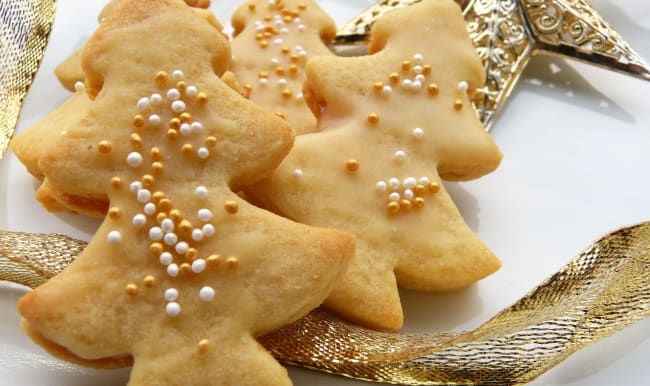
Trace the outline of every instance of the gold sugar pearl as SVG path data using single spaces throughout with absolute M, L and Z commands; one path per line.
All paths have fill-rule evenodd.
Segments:
M 415 207 L 417 208 L 421 208 L 424 207 L 424 203 L 425 203 L 424 199 L 421 197 L 416 197 L 413 202 Z
M 197 349 L 200 354 L 202 354 L 206 353 L 209 349 L 210 345 L 210 341 L 207 339 L 203 339 L 199 341 L 197 345 Z
M 298 62 L 300 59 L 299 55 L 295 54 L 293 54 L 290 56 L 290 60 L 293 62 Z
M 282 94 L 283 98 L 287 99 L 291 97 L 292 95 L 292 91 L 289 89 L 284 89 L 282 92 Z
M 400 207 L 399 203 L 395 202 L 396 201 L 392 201 L 387 204 L 387 209 L 389 213 L 395 214 L 399 212 L 400 211 Z
M 272 20 L 272 16 L 268 15 L 265 15 L 263 19 L 263 20 L 268 22 Z
M 152 197 L 155 203 L 157 203 L 161 200 L 167 196 L 161 191 L 157 191 L 153 193 Z
M 183 216 L 184 218 L 182 211 L 181 211 L 177 209 L 172 209 L 169 214 L 169 218 L 175 223 L 180 223 L 182 220 L 183 222 Z
M 155 161 L 160 161 L 161 159 L 161 152 L 159 148 L 155 147 L 152 147 L 150 151 L 150 157 Z
M 122 213 L 120 209 L 116 207 L 113 207 L 109 209 L 108 214 L 110 219 L 113 220 L 117 220 L 121 218 Z
M 190 144 L 184 144 L 182 147 L 182 151 L 183 155 L 188 156 L 192 154 L 193 152 L 193 146 Z
M 136 133 L 134 133 L 130 135 L 130 141 L 131 145 L 135 148 L 141 148 L 143 144 L 143 141 L 140 135 Z
M 188 263 L 182 263 L 179 268 L 180 273 L 183 274 L 187 274 L 191 272 L 191 265 Z
M 298 7 L 300 10 L 305 10 L 307 6 L 305 3 L 300 3 L 299 2 Z
M 399 204 L 400 208 L 406 210 L 410 209 L 412 205 L 410 201 L 406 199 L 402 199 Z
M 435 193 L 439 192 L 441 187 L 439 183 L 437 182 L 431 182 L 428 187 L 430 192 L 433 193 Z
M 263 39 L 264 37 L 265 36 L 261 33 L 256 33 L 255 38 L 255 39 L 259 41 Z
M 458 111 L 462 109 L 463 107 L 463 102 L 460 100 L 456 100 L 453 106 L 456 111 Z
M 175 141 L 178 137 L 178 133 L 176 130 L 170 129 L 167 131 L 166 138 L 170 141 Z
M 193 228 L 192 224 L 188 221 L 186 220 L 182 220 L 179 225 L 179 231 L 186 234 L 192 232 Z
M 156 219 L 158 223 L 163 223 L 161 222 L 168 218 L 167 214 L 162 212 L 157 214 Z
M 269 26 L 267 26 L 267 32 L 266 30 L 263 34 L 263 37 L 267 39 L 272 37 L 273 35 L 271 31 L 271 27 Z
M 256 4 L 252 3 L 249 3 L 248 5 L 248 9 L 252 12 L 254 12 L 256 9 Z
M 203 92 L 199 92 L 197 96 L 197 101 L 198 99 L 199 103 L 203 104 L 207 103 L 208 99 L 208 98 L 207 94 Z
M 404 61 L 403 61 L 401 65 L 401 69 L 404 71 L 409 71 L 411 67 L 411 65 L 410 61 L 406 60 Z
M 375 82 L 373 86 L 373 87 L 376 91 L 380 91 L 383 90 L 384 85 L 383 82 Z
M 239 265 L 239 260 L 235 257 L 228 257 L 225 261 L 226 267 L 230 269 L 234 269 L 238 267 Z
M 216 137 L 212 136 L 210 136 L 206 138 L 205 143 L 208 147 L 214 147 L 217 145 L 217 141 Z
M 379 115 L 376 113 L 372 113 L 368 115 L 367 119 L 368 123 L 373 124 L 373 125 L 378 123 L 379 121 Z
M 169 120 L 169 128 L 176 130 L 177 130 L 180 128 L 181 124 L 181 122 L 179 118 L 175 117 Z
M 152 175 L 148 174 L 146 174 L 141 178 L 144 187 L 150 188 L 154 184 L 155 180 L 155 179 Z
M 117 177 L 113 177 L 110 182 L 111 188 L 116 189 L 121 189 L 123 186 L 123 182 L 121 178 Z
M 283 17 L 283 21 L 288 24 L 292 22 L 293 18 L 290 16 L 288 15 Z
M 143 278 L 143 285 L 148 288 L 149 288 L 153 287 L 156 283 L 156 279 L 155 277 L 151 275 L 148 275 Z
M 359 170 L 359 164 L 358 160 L 354 159 L 351 159 L 347 161 L 345 166 L 348 172 L 355 172 Z
M 439 89 L 438 85 L 434 83 L 430 83 L 428 86 L 428 92 L 432 95 L 436 95 L 439 93 Z
M 264 39 L 262 40 L 261 40 L 259 44 L 261 48 L 267 48 L 268 46 L 268 40 Z
M 161 85 L 167 83 L 167 82 L 169 79 L 169 74 L 164 71 L 159 71 L 155 76 L 155 81 Z
M 138 114 L 134 116 L 133 121 L 133 125 L 136 127 L 140 127 L 144 126 L 145 121 L 144 117 L 140 114 Z
M 389 79 L 391 83 L 395 83 L 399 82 L 400 78 L 398 73 L 392 73 L 389 75 Z
M 136 284 L 130 283 L 132 284 L 128 284 L 125 288 L 125 293 L 130 296 L 134 296 L 137 295 L 138 291 L 138 288 Z
M 185 254 L 185 258 L 191 261 L 193 261 L 197 259 L 198 257 L 198 251 L 194 248 L 189 248 Z
M 103 154 L 107 154 L 111 152 L 112 150 L 112 145 L 109 141 L 105 141 L 105 140 L 99 143 L 97 148 L 98 148 L 99 153 Z
M 245 84 L 243 87 L 246 91 L 250 93 L 250 92 L 252 89 L 252 85 L 250 84 Z
M 425 192 L 426 194 L 426 188 L 425 186 L 421 184 L 417 184 L 414 188 L 414 190 L 413 190 L 416 195 L 423 195 Z
M 295 64 L 291 64 L 289 67 L 289 73 L 293 75 L 296 75 L 298 72 L 298 66 Z
M 187 82 L 183 81 L 179 81 L 178 83 L 177 81 L 176 88 L 181 92 L 185 92 L 187 88 Z
M 172 205 L 170 200 L 166 198 L 164 199 L 163 199 L 159 202 L 159 206 L 160 210 L 164 211 L 168 211 L 172 209 Z
M 425 64 L 427 65 L 422 66 L 422 72 L 425 76 L 426 75 L 430 74 L 432 69 L 431 65 Z
M 291 50 L 290 49 L 289 47 L 285 46 L 281 48 L 281 52 L 284 54 L 289 54 Z
M 285 119 L 285 114 L 282 112 L 276 112 L 276 115 L 281 118 L 284 119 Z
M 192 116 L 191 114 L 187 112 L 183 112 L 180 116 L 180 119 L 181 123 L 188 123 L 192 122 Z
M 258 78 L 262 79 L 267 78 L 269 77 L 269 73 L 263 71 L 258 73 Z
M 209 266 L 216 267 L 220 264 L 222 258 L 221 256 L 217 254 L 212 254 L 214 255 L 210 255 L 206 260 L 206 262 Z
M 163 170 L 163 164 L 160 162 L 154 162 L 152 165 L 152 172 L 157 175 L 158 175 L 162 174 Z
M 237 202 L 229 200 L 224 203 L 224 209 L 227 213 L 232 214 L 236 214 L 239 210 L 239 205 Z
M 275 71 L 276 75 L 277 75 L 281 76 L 285 74 L 285 69 L 282 67 L 276 67 Z
M 159 242 L 155 242 L 151 244 L 149 249 L 151 254 L 155 256 L 159 256 L 164 250 L 164 246 L 160 243 Z
M 266 25 L 264 28 L 265 32 L 269 33 L 270 34 L 275 30 L 274 29 L 274 27 L 270 25 Z M 270 36 L 272 35 L 270 35 L 268 35 Z

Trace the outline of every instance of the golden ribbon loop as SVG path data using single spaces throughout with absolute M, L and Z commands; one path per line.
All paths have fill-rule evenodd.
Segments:
M 358 379 L 412 385 L 437 385 L 452 384 L 475 385 L 512 385 L 530 382 L 577 351 L 622 329 L 650 315 L 650 221 L 616 231 L 602 238 L 520 300 L 475 330 L 464 334 L 441 333 L 421 334 L 382 333 L 347 324 L 323 310 L 317 310 L 295 323 L 259 340 L 281 362 Z M 84 247 L 86 243 L 63 236 L 6 232 L 0 231 L 0 279 L 31 286 L 38 285 L 64 269 Z
M 17 122 L 23 100 L 37 70 L 44 53 L 54 16 L 55 10 L 55 0 L 0 0 L 0 61 L 1 65 L 0 70 L 0 115 L 0 161 L 7 148 Z

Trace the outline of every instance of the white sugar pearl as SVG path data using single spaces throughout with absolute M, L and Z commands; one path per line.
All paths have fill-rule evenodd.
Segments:
M 413 59 L 414 61 L 419 63 L 422 62 L 423 58 L 423 56 L 421 54 L 417 53 L 415 55 L 414 53 Z
M 169 302 L 166 307 L 166 311 L 167 315 L 171 317 L 175 317 L 179 315 L 181 311 L 181 308 L 179 304 L 175 302 Z
M 423 70 L 422 66 L 419 65 L 415 65 L 413 69 L 414 73 L 419 74 L 421 74 Z
M 272 64 L 277 65 L 280 63 L 279 59 L 275 58 L 272 58 L 271 60 Z
M 390 178 L 389 181 L 389 185 L 391 189 L 398 189 L 400 185 L 400 183 L 399 179 L 395 178 Z
M 163 241 L 168 245 L 175 245 L 178 241 L 178 236 L 174 233 L 168 233 L 164 235 Z
M 283 86 L 287 84 L 287 80 L 284 78 L 282 78 L 278 80 L 278 85 L 279 85 Z
M 406 158 L 406 154 L 403 150 L 399 150 L 394 153 L 394 159 L 397 161 L 402 161 Z
M 268 79 L 266 78 L 260 78 L 259 81 L 260 84 L 263 85 L 267 85 L 268 83 Z
M 409 200 L 412 200 L 414 198 L 414 194 L 412 190 L 410 189 L 406 189 L 404 192 L 404 197 Z
M 299 26 L 298 24 L 297 30 L 300 32 L 304 32 L 306 28 L 304 24 L 300 24 Z
M 179 272 L 179 268 L 177 264 L 173 263 L 167 266 L 167 272 L 170 277 L 174 277 L 178 276 Z
M 156 205 L 152 203 L 147 203 L 144 207 L 144 211 L 146 215 L 152 215 L 156 213 Z
M 412 177 L 409 177 L 405 178 L 403 183 L 404 187 L 408 189 L 412 189 L 417 185 L 417 181 L 416 178 Z
M 141 214 L 138 214 L 133 217 L 132 222 L 134 226 L 139 227 L 139 228 L 144 226 L 145 225 L 147 220 L 146 219 L 145 215 Z
M 184 75 L 184 73 L 180 70 L 174 70 L 172 73 L 172 78 L 175 80 L 179 80 L 183 79 Z
M 135 181 L 130 184 L 130 191 L 133 193 L 137 193 L 141 188 L 142 190 L 142 183 L 138 181 Z
M 279 45 L 283 44 L 283 40 L 281 38 L 277 38 L 273 40 L 273 44 L 275 45 Z
M 171 253 L 167 252 L 160 253 L 159 260 L 161 264 L 167 266 L 171 264 L 173 260 L 173 257 Z
M 174 288 L 170 288 L 165 291 L 164 296 L 167 301 L 172 302 L 178 299 L 179 294 L 178 291 Z
M 421 90 L 422 88 L 422 82 L 416 80 L 412 82 L 411 89 L 416 90 Z
M 83 82 L 79 81 L 77 81 L 74 86 L 74 87 L 77 92 L 81 92 L 85 91 L 85 84 Z
M 140 189 L 137 193 L 137 200 L 141 203 L 146 203 L 150 201 L 151 197 L 152 196 L 150 191 L 146 189 Z
M 198 186 L 195 190 L 195 195 L 200 198 L 204 199 L 208 197 L 208 189 L 204 186 Z
M 383 95 L 388 96 L 390 96 L 392 93 L 392 87 L 387 85 L 385 85 L 382 90 Z
M 121 243 L 122 239 L 121 233 L 118 231 L 112 231 L 108 233 L 107 239 L 109 243 L 114 245 L 117 244 Z
M 415 128 L 412 133 L 414 137 L 418 138 L 422 138 L 424 134 L 424 132 L 422 128 Z
M 150 102 L 148 98 L 144 97 L 142 98 L 140 98 L 137 103 L 137 109 L 142 112 L 147 110 L 150 106 Z
M 293 173 L 293 176 L 296 178 L 300 178 L 304 176 L 304 172 L 300 169 L 295 169 Z
M 205 237 L 210 237 L 214 236 L 215 232 L 215 227 L 211 224 L 207 224 L 202 227 L 202 231 Z
M 194 122 L 191 124 L 191 128 L 194 133 L 198 133 L 202 131 L 203 129 L 203 125 L 199 122 Z
M 301 101 L 304 100 L 304 94 L 301 92 L 300 92 L 296 94 L 295 98 L 297 101 Z
M 388 187 L 388 184 L 384 181 L 380 181 L 376 183 L 376 189 L 379 191 L 386 191 Z
M 197 213 L 200 220 L 206 222 L 211 220 L 213 215 L 211 211 L 209 209 L 203 208 L 202 208 Z
M 458 89 L 462 91 L 467 91 L 469 86 L 467 82 L 465 81 L 460 81 L 458 85 Z
M 208 149 L 204 147 L 202 147 L 197 150 L 197 156 L 201 159 L 206 159 L 209 157 L 210 153 Z
M 186 107 L 186 103 L 180 100 L 176 100 L 172 103 L 171 107 L 173 111 L 177 113 L 181 113 L 185 111 Z
M 159 241 L 163 239 L 163 232 L 161 228 L 159 227 L 151 227 L 149 231 L 149 236 L 152 241 Z
M 181 124 L 181 125 L 179 130 L 181 134 L 185 136 L 189 136 L 191 133 L 191 127 L 189 124 L 185 123 Z
M 175 227 L 174 222 L 170 219 L 164 219 L 161 223 L 161 228 L 164 232 L 168 233 L 173 232 Z
M 389 195 L 389 199 L 392 201 L 399 201 L 401 197 L 399 193 L 395 192 L 394 192 Z
M 297 17 L 295 18 L 294 19 L 294 23 L 296 24 L 300 24 L 302 22 L 301 19 L 302 18 Z
M 197 94 L 198 96 L 198 90 L 195 85 L 191 85 L 186 88 L 186 95 L 190 97 L 195 97 Z
M 421 185 L 427 185 L 431 182 L 429 178 L 427 177 L 421 177 L 419 181 Z
M 152 106 L 156 106 L 162 103 L 162 97 L 160 94 L 156 93 L 153 93 L 150 98 L 150 102 Z
M 166 95 L 170 100 L 175 101 L 179 99 L 180 97 L 180 93 L 177 89 L 173 88 L 172 88 L 168 90 Z
M 191 268 L 194 273 L 200 273 L 204 271 L 206 267 L 206 261 L 203 259 L 198 259 L 194 261 L 193 262 Z
M 280 29 L 280 33 L 284 34 L 288 34 L 289 33 L 289 29 L 285 27 L 284 27 Z
M 415 78 L 415 80 L 420 82 L 423 83 L 425 81 L 426 77 L 424 75 L 420 74 L 418 74 Z
M 192 232 L 192 239 L 195 241 L 200 241 L 203 239 L 204 235 L 201 229 L 194 229 Z
M 185 254 L 189 248 L 189 246 L 187 242 L 178 242 L 175 247 L 175 251 L 180 255 L 185 255 Z
M 405 89 L 411 89 L 412 85 L 412 81 L 409 79 L 404 79 L 401 84 L 402 88 Z
M 208 286 L 207 286 L 200 288 L 199 295 L 200 299 L 204 301 L 209 302 L 213 300 L 215 296 L 215 292 L 213 288 Z
M 143 158 L 141 154 L 137 152 L 131 152 L 127 157 L 127 164 L 132 167 L 138 167 L 142 164 L 143 160 Z
M 149 116 L 149 123 L 152 125 L 156 126 L 160 124 L 161 123 L 161 119 L 159 115 L 155 114 L 153 114 Z

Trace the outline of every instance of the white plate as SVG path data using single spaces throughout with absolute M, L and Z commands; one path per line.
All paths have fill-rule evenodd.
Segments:
M 497 172 L 474 182 L 450 185 L 450 191 L 469 224 L 503 261 L 503 269 L 464 292 L 442 295 L 403 293 L 407 331 L 448 331 L 474 328 L 514 301 L 551 274 L 599 236 L 619 227 L 650 220 L 650 179 L 647 174 L 650 167 L 650 83 L 573 62 L 539 56 L 533 60 L 492 131 L 506 158 Z M 11 385 L 125 385 L 129 371 L 94 371 L 72 366 L 50 358 L 23 335 L 19 328 L 15 301 L 26 289 L 0 284 L 0 386 Z M 580 352 L 536 381 L 534 385 L 647 385 L 647 359 L 650 355 L 650 323 L 648 319 L 617 335 Z M 53 76 L 53 67 L 85 41 L 96 27 L 95 18 L 103 1 L 59 0 L 57 17 L 45 59 L 22 112 L 19 130 L 36 122 L 68 96 Z M 0 166 L 0 229 L 40 232 L 57 232 L 88 240 L 99 222 L 72 215 L 46 213 L 33 198 L 36 184 L 10 152 Z M 641 55 L 650 60 L 650 4 L 641 0 L 593 0 L 595 5 Z M 361 385 L 365 383 L 299 369 L 291 369 L 289 373 L 297 386 Z M 374 2 L 370 0 L 327 0 L 320 3 L 340 22 L 346 21 Z M 213 9 L 225 25 L 239 2 L 214 1 Z

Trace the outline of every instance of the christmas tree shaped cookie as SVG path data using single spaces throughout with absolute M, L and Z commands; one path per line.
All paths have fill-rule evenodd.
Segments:
M 300 225 L 247 204 L 231 190 L 268 176 L 289 150 L 294 136 L 285 121 L 251 103 L 222 82 L 217 75 L 226 70 L 230 56 L 226 39 L 179 0 L 123 0 L 92 37 L 83 57 L 89 93 L 94 99 L 86 115 L 70 127 L 44 156 L 42 171 L 54 187 L 72 183 L 106 191 L 111 202 L 107 217 L 85 250 L 64 272 L 23 297 L 18 305 L 28 331 L 41 344 L 55 354 L 72 361 L 101 368 L 133 365 L 129 386 L 182 385 L 290 385 L 286 372 L 254 339 L 300 317 L 323 301 L 353 254 L 354 238 L 346 233 Z
M 501 263 L 466 225 L 441 183 L 440 178 L 459 180 L 475 178 L 496 169 L 501 159 L 501 153 L 477 119 L 467 96 L 484 83 L 481 64 L 468 37 L 459 7 L 451 0 L 427 0 L 412 6 L 391 12 L 377 22 L 372 32 L 371 55 L 353 58 L 327 57 L 314 58 L 307 64 L 306 98 L 319 118 L 320 132 L 297 137 L 294 149 L 272 176 L 251 189 L 249 194 L 264 205 L 300 222 L 347 230 L 357 235 L 357 252 L 343 280 L 325 303 L 350 320 L 381 329 L 398 329 L 402 324 L 402 313 L 397 286 L 423 291 L 449 291 L 466 287 L 498 269 Z
M 254 0 L 246 3 L 234 13 L 232 21 L 235 36 L 232 42 L 233 61 L 232 70 L 249 94 L 250 99 L 272 112 L 284 117 L 298 134 L 316 131 L 316 119 L 305 103 L 302 91 L 304 79 L 304 67 L 309 57 L 319 55 L 333 55 L 325 44 L 333 39 L 336 33 L 335 22 L 312 0 Z

